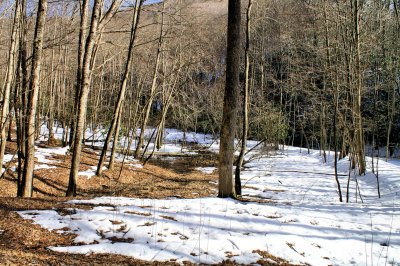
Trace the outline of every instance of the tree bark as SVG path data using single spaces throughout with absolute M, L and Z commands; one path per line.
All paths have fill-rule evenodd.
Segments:
M 20 5 L 21 12 L 20 21 L 19 55 L 18 62 L 18 84 L 16 84 L 14 98 L 14 108 L 16 111 L 17 142 L 18 156 L 18 161 L 17 170 L 18 174 L 17 181 L 17 196 L 22 198 L 23 192 L 23 185 L 22 181 L 23 171 L 23 160 L 25 157 L 25 146 L 26 148 L 25 138 L 26 104 L 26 93 L 28 86 L 28 81 L 26 51 L 26 37 L 27 33 L 26 26 L 26 0 L 21 0 Z
M 241 12 L 241 8 L 240 1 L 234 0 L 229 0 L 228 5 L 228 17 L 227 40 L 226 76 L 225 92 L 224 97 L 223 114 L 220 139 L 219 166 L 219 197 L 235 197 L 235 194 L 233 180 L 233 165 L 234 147 L 235 129 L 237 117 L 237 107 L 239 87 L 240 59 L 240 50 L 241 44 L 240 40 Z
M 362 77 L 360 57 L 360 42 L 359 37 L 360 33 L 359 24 L 360 17 L 359 16 L 359 0 L 354 0 L 354 12 L 353 16 L 354 22 L 354 35 L 355 57 L 355 66 L 356 86 L 355 105 L 354 103 L 355 111 L 355 142 L 357 158 L 358 159 L 359 175 L 365 174 L 366 169 L 364 139 L 362 117 L 361 111 L 362 95 Z
M 116 152 L 119 139 L 119 135 L 121 123 L 122 115 L 122 108 L 121 108 L 117 117 L 117 122 L 116 124 L 114 138 L 110 156 L 110 159 L 108 167 L 109 170 L 113 170 L 115 163 L 115 154 Z
M 13 25 L 11 37 L 11 42 L 9 52 L 8 64 L 8 68 L 6 76 L 5 86 L 3 92 L 3 102 L 1 114 L 0 129 L 0 169 L 2 168 L 3 162 L 6 145 L 6 131 L 7 123 L 9 119 L 9 110 L 11 87 L 15 72 L 16 45 L 18 41 L 18 31 L 20 20 L 20 1 L 16 0 Z
M 161 20 L 160 34 L 158 40 L 158 45 L 156 59 L 156 63 L 154 69 L 152 83 L 150 91 L 150 95 L 145 107 L 145 111 L 143 115 L 143 118 L 141 126 L 141 130 L 137 144 L 135 152 L 135 158 L 138 159 L 139 157 L 140 151 L 143 145 L 144 141 L 144 135 L 147 124 L 151 109 L 153 100 L 155 95 L 155 91 L 157 86 L 157 81 L 158 71 L 160 63 L 163 42 L 164 24 L 164 1 L 163 4 L 161 16 L 162 16 Z
M 95 0 L 94 2 L 90 28 L 89 34 L 86 40 L 83 63 L 82 66 L 82 82 L 79 95 L 79 102 L 77 112 L 77 118 L 75 130 L 73 150 L 73 155 L 71 163 L 71 168 L 69 180 L 69 184 L 67 189 L 66 196 L 76 196 L 76 182 L 79 170 L 82 142 L 84 134 L 88 97 L 92 74 L 92 69 L 94 62 L 94 58 L 96 54 L 96 45 L 99 41 L 102 32 L 105 26 L 109 21 L 118 9 L 122 1 L 123 0 L 114 0 L 102 19 L 100 19 L 101 10 L 103 6 L 103 0 Z
M 110 129 L 107 135 L 102 151 L 97 168 L 96 175 L 100 176 L 102 174 L 102 170 L 106 156 L 107 149 L 113 134 L 115 135 L 114 140 L 114 144 L 118 138 L 117 136 L 118 132 L 114 132 L 117 126 L 118 118 L 121 113 L 122 104 L 125 97 L 125 93 L 127 85 L 128 78 L 131 70 L 134 45 L 136 37 L 137 27 L 139 22 L 141 7 L 144 1 L 142 0 L 135 0 L 135 8 L 132 21 L 130 41 L 128 51 L 127 62 L 126 62 L 124 74 L 117 102 L 114 110 L 114 114 Z M 111 162 L 109 166 L 112 167 Z
M 75 92 L 74 99 L 75 99 L 73 107 L 71 114 L 70 129 L 69 143 L 71 150 L 73 147 L 73 143 L 75 131 L 76 117 L 76 113 L 78 106 L 78 102 L 80 91 L 82 80 L 82 75 L 84 55 L 85 46 L 86 30 L 87 23 L 88 19 L 89 0 L 83 0 L 80 4 L 81 14 L 80 28 L 79 35 L 78 59 L 78 66 L 76 75 Z
M 35 121 L 39 90 L 40 88 L 40 75 L 42 55 L 43 36 L 45 24 L 47 8 L 47 0 L 39 0 L 34 38 L 32 61 L 30 88 L 28 99 L 28 105 L 26 127 L 25 125 L 26 131 L 25 132 L 27 141 L 24 168 L 22 180 L 22 197 L 32 197 L 33 183 L 34 160 L 35 152 Z
M 242 133 L 241 150 L 237 161 L 235 173 L 235 191 L 236 195 L 241 195 L 241 180 L 240 176 L 241 172 L 241 168 L 244 160 L 244 156 L 246 151 L 247 146 L 248 122 L 248 117 L 249 85 L 249 80 L 250 62 L 249 58 L 250 48 L 250 20 L 251 16 L 252 0 L 249 0 L 248 4 L 246 17 L 247 21 L 246 26 L 246 36 L 245 59 L 245 81 L 243 101 L 243 118 Z
M 69 180 L 69 184 L 67 189 L 66 196 L 76 196 L 76 182 L 79 170 L 80 158 L 81 154 L 82 138 L 84 131 L 84 127 L 87 105 L 88 95 L 90 87 L 91 78 L 90 63 L 92 58 L 93 50 L 98 32 L 98 28 L 99 18 L 100 14 L 101 0 L 95 0 L 93 8 L 93 12 L 91 22 L 90 31 L 86 41 L 85 47 L 84 58 L 82 66 L 82 82 L 79 95 L 79 101 L 77 110 L 78 112 L 75 130 L 73 145 L 73 155 L 71 163 L 71 168 Z

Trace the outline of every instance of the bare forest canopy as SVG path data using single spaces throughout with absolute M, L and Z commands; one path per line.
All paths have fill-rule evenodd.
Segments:
M 10 121 L 14 121 L 21 141 L 21 154 L 29 151 L 28 127 L 32 126 L 37 135 L 40 123 L 59 124 L 70 133 L 63 135 L 63 143 L 73 145 L 73 154 L 79 158 L 80 140 L 84 128 L 107 128 L 121 135 L 129 135 L 133 129 L 149 126 L 158 128 L 171 127 L 183 130 L 219 134 L 221 124 L 225 75 L 227 0 L 173 0 L 141 5 L 142 1 L 52 1 L 17 1 L 0 1 L 0 84 L 2 91 L 2 144 Z M 254 0 L 251 15 L 249 57 L 249 138 L 325 150 L 337 150 L 342 155 L 352 152 L 357 155 L 361 170 L 366 143 L 387 148 L 387 157 L 400 141 L 399 93 L 400 89 L 400 25 L 398 0 L 338 0 Z M 247 1 L 242 1 L 242 36 L 245 36 Z M 244 85 L 246 78 L 244 60 L 245 37 L 243 47 L 240 81 Z M 41 7 L 45 15 L 41 30 L 39 16 Z M 239 121 L 236 130 L 238 139 L 242 133 Z M 70 184 L 69 194 L 75 194 L 74 183 Z M 49 140 L 53 133 L 49 125 Z M 161 143 L 163 136 L 155 137 Z M 36 97 L 37 105 L 32 105 Z

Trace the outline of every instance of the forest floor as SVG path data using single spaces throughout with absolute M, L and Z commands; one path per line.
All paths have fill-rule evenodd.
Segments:
M 175 265 L 177 262 L 151 262 L 136 259 L 132 257 L 112 254 L 68 254 L 52 251 L 48 246 L 73 246 L 78 244 L 74 240 L 76 235 L 72 233 L 61 234 L 47 230 L 29 220 L 23 219 L 16 211 L 44 210 L 53 209 L 60 213 L 67 213 L 70 208 L 91 209 L 89 205 L 70 203 L 66 202 L 65 194 L 68 183 L 71 155 L 50 152 L 55 149 L 60 149 L 60 143 L 51 146 L 43 141 L 37 144 L 39 149 L 49 150 L 45 159 L 46 164 L 41 166 L 37 159 L 34 175 L 34 184 L 33 199 L 15 198 L 17 187 L 16 160 L 10 161 L 7 165 L 8 169 L 0 179 L 0 265 L 161 265 Z M 194 168 L 216 164 L 216 154 L 208 153 L 204 156 L 174 158 L 174 160 L 159 158 L 143 167 L 139 164 L 128 163 L 124 165 L 121 173 L 122 162 L 116 163 L 114 171 L 106 170 L 101 178 L 94 175 L 85 176 L 86 172 L 96 168 L 100 152 L 85 147 L 82 154 L 80 169 L 81 176 L 78 181 L 78 195 L 75 199 L 90 199 L 96 197 L 105 196 L 161 199 L 170 197 L 191 198 L 209 197 L 215 195 L 217 178 L 216 171 L 206 174 Z M 283 260 L 263 252 L 264 260 L 260 258 L 260 264 L 269 265 L 268 258 L 273 258 L 282 265 L 292 265 Z M 6 154 L 12 156 L 17 148 L 15 142 L 8 142 Z M 220 265 L 233 265 L 233 261 L 225 260 Z M 189 265 L 194 264 L 187 261 L 183 264 Z
M 400 162 L 397 158 L 386 162 L 382 159 L 374 161 L 375 175 L 372 171 L 372 161 L 369 157 L 367 175 L 360 177 L 356 175 L 356 170 L 349 172 L 349 162 L 345 159 L 338 161 L 339 180 L 344 202 L 348 191 L 348 203 L 338 203 L 338 190 L 334 177 L 332 152 L 327 154 L 328 162 L 323 162 L 319 151 L 287 147 L 276 152 L 266 147 L 256 149 L 247 155 L 242 178 L 243 192 L 241 200 L 216 198 L 217 190 L 217 144 L 206 136 L 196 136 L 204 142 L 183 149 L 177 139 L 183 134 L 171 128 L 166 134 L 166 143 L 159 154 L 144 166 L 129 156 L 121 170 L 122 157 L 118 157 L 114 170 L 105 170 L 103 176 L 99 177 L 94 175 L 99 155 L 99 150 L 86 147 L 83 151 L 78 181 L 78 196 L 73 199 L 64 197 L 69 177 L 70 157 L 60 143 L 49 146 L 43 139 L 37 143 L 33 199 L 16 198 L 16 164 L 14 156 L 16 146 L 13 141 L 8 144 L 5 166 L 7 170 L 0 180 L 0 265 L 134 265 L 217 264 L 228 265 L 249 264 L 272 265 L 400 265 L 400 169 Z M 250 140 L 248 149 L 254 147 L 258 143 Z M 381 198 L 377 192 L 377 180 L 380 184 Z M 376 174 L 377 162 L 379 166 L 379 179 Z

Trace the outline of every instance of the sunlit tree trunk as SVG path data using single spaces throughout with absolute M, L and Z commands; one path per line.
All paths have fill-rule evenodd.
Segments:
M 233 180 L 233 167 L 234 145 L 235 131 L 237 119 L 237 106 L 239 90 L 240 58 L 240 51 L 241 43 L 240 39 L 241 11 L 240 1 L 234 0 L 229 0 L 228 5 L 228 17 L 227 40 L 226 76 L 225 93 L 224 97 L 223 114 L 220 139 L 219 164 L 219 188 L 218 197 L 235 197 L 235 194 Z
M 152 83 L 148 100 L 146 104 L 141 125 L 141 129 L 137 143 L 135 154 L 135 158 L 138 159 L 144 142 L 144 135 L 151 109 L 154 97 L 155 97 L 155 91 L 157 86 L 158 72 L 161 59 L 161 55 L 163 43 L 164 25 L 164 11 L 165 5 L 164 1 L 162 5 L 161 20 L 160 33 L 158 39 L 158 45 L 157 50 L 156 61 L 153 74 Z
M 18 39 L 18 31 L 20 20 L 20 0 L 15 1 L 15 7 L 14 18 L 11 36 L 11 40 L 9 52 L 7 71 L 4 89 L 2 93 L 3 94 L 2 103 L 1 115 L 0 126 L 0 169 L 2 168 L 3 162 L 6 145 L 6 133 L 7 123 L 9 120 L 9 114 L 10 96 L 12 84 L 14 77 L 15 73 L 16 55 L 16 50 Z
M 102 174 L 102 170 L 106 156 L 107 149 L 111 139 L 114 133 L 114 142 L 116 146 L 118 139 L 118 131 L 115 130 L 119 123 L 118 123 L 121 112 L 123 101 L 125 97 L 125 93 L 127 85 L 128 77 L 129 77 L 132 65 L 132 60 L 137 28 L 139 22 L 141 7 L 144 1 L 142 0 L 135 0 L 135 7 L 132 21 L 131 30 L 130 40 L 128 50 L 128 54 L 125 69 L 117 102 L 114 111 L 113 120 L 112 118 L 111 126 L 106 138 L 99 161 L 96 174 L 100 176 Z M 112 169 L 113 163 L 113 159 L 110 162 L 109 168 Z M 114 147 L 112 154 L 116 151 Z
M 101 19 L 100 18 L 101 10 L 105 1 L 101 0 L 94 0 L 93 9 L 89 34 L 86 40 L 83 63 L 82 66 L 82 75 L 81 86 L 79 94 L 79 102 L 77 110 L 77 119 L 75 129 L 73 152 L 71 163 L 71 168 L 69 180 L 69 184 L 67 189 L 66 196 L 76 196 L 76 182 L 79 170 L 80 161 L 82 144 L 82 140 L 84 135 L 88 98 L 92 75 L 92 70 L 94 63 L 97 50 L 96 46 L 100 39 L 102 31 L 103 31 L 105 26 L 115 14 L 115 13 L 120 7 L 122 0 L 114 0 L 107 11 Z
M 74 136 L 75 132 L 76 116 L 81 85 L 82 85 L 82 78 L 83 64 L 85 48 L 86 31 L 88 19 L 89 0 L 80 0 L 80 19 L 81 17 L 79 33 L 78 54 L 78 64 L 76 76 L 75 91 L 74 100 L 71 114 L 70 129 L 69 143 L 71 150 L 73 147 Z
M 47 0 L 40 0 L 38 7 L 35 30 L 33 48 L 31 78 L 29 89 L 27 117 L 26 124 L 26 141 L 27 139 L 26 150 L 24 168 L 22 180 L 22 196 L 27 197 L 32 197 L 33 183 L 34 159 L 35 153 L 35 120 L 38 101 L 38 97 L 40 86 L 40 75 L 42 56 L 43 35 L 44 31 L 47 8 Z
M 247 145 L 248 123 L 248 116 L 249 86 L 249 82 L 250 62 L 249 58 L 250 48 L 250 20 L 252 4 L 252 0 L 249 0 L 247 9 L 247 13 L 246 17 L 247 21 L 246 26 L 246 36 L 245 59 L 245 81 L 243 101 L 243 118 L 242 133 L 241 148 L 235 171 L 235 189 L 236 195 L 241 195 L 241 177 L 240 179 L 241 168 L 243 163 Z

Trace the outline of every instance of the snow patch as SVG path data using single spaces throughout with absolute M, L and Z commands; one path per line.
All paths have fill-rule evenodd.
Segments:
M 85 254 L 96 253 L 110 253 L 131 256 L 145 260 L 168 261 L 172 259 L 182 262 L 187 260 L 196 263 L 217 263 L 230 257 L 238 263 L 248 264 L 256 263 L 260 256 L 252 252 L 256 250 L 263 250 L 287 259 L 294 263 L 308 263 L 312 265 L 361 265 L 365 263 L 366 258 L 380 264 L 386 260 L 386 254 L 389 261 L 400 262 L 400 233 L 398 208 L 375 205 L 315 204 L 272 205 L 255 203 L 244 203 L 229 199 L 210 198 L 192 199 L 176 199 L 162 200 L 103 197 L 90 200 L 74 200 L 69 203 L 81 203 L 97 205 L 91 210 L 75 210 L 74 214 L 62 216 L 55 211 L 29 211 L 19 212 L 24 218 L 33 219 L 35 223 L 53 230 L 67 228 L 78 235 L 74 242 L 82 242 L 86 245 L 63 247 L 51 247 L 53 251 Z
M 215 167 L 198 167 L 194 169 L 197 170 L 203 173 L 207 174 L 211 174 L 216 170 L 218 169 Z

